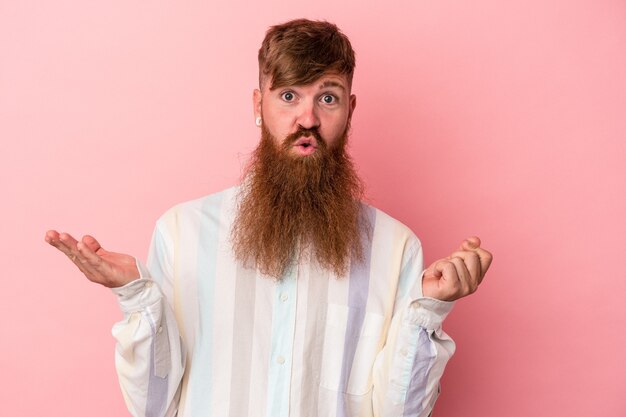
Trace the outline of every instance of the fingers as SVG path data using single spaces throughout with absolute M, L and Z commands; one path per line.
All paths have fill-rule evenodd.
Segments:
M 84 237 L 81 242 L 77 242 L 77 249 L 80 255 L 78 259 L 86 273 L 85 274 L 90 280 L 107 286 L 111 284 L 111 266 L 99 255 L 91 248 L 97 247 L 99 251 L 103 249 L 98 245 L 93 245 L 93 242 L 98 242 L 94 239 L 90 240 Z M 85 243 L 86 239 L 88 243 Z
M 489 268 L 491 264 L 493 259 L 493 255 L 489 252 L 488 251 L 481 248 L 477 248 L 476 251 L 480 259 L 483 277 Z
M 79 254 L 82 259 L 91 267 L 95 267 L 99 266 L 102 262 L 102 258 L 95 253 L 88 244 L 84 243 L 84 237 L 83 240 L 77 243 L 76 247 Z
M 113 271 L 111 266 L 106 259 L 110 254 L 103 248 L 95 238 L 89 235 L 85 235 L 80 242 L 77 243 L 77 248 L 82 257 L 87 261 L 95 276 L 98 277 L 97 282 L 104 283 L 110 283 L 110 276 Z
M 76 256 L 76 250 L 75 248 L 76 244 L 76 240 L 70 235 L 66 233 L 59 233 L 55 230 L 51 230 L 46 233 L 45 238 L 46 242 L 55 247 L 62 252 L 67 255 L 71 259 Z
M 430 297 L 444 301 L 453 301 L 466 295 L 469 291 L 469 286 L 466 279 L 470 272 L 464 267 L 461 259 L 456 258 L 454 259 L 442 259 L 432 264 L 425 272 L 422 281 L 422 292 L 424 296 Z
M 46 242 L 55 247 L 69 257 L 72 262 L 77 266 L 90 281 L 98 283 L 108 287 L 119 287 L 131 281 L 139 278 L 140 274 L 137 268 L 135 258 L 130 255 L 106 251 L 93 236 L 86 235 L 79 242 L 70 235 L 66 233 L 59 233 L 55 230 L 51 230 L 46 233 L 45 238 Z
M 455 275 L 456 273 L 456 267 L 448 260 L 443 259 L 436 262 L 434 267 L 435 275 L 439 277 L 444 280 L 455 281 L 456 279 Z
M 442 287 L 446 287 L 448 291 L 454 294 L 460 290 L 462 286 L 460 278 L 458 273 L 457 266 L 450 260 L 439 260 L 435 266 L 435 270 L 440 272 L 441 276 L 440 282 L 442 285 Z
M 92 236 L 85 236 L 80 243 L 68 233 L 59 233 L 55 230 L 51 230 L 46 233 L 45 238 L 46 242 L 53 246 L 66 255 L 90 281 L 99 282 L 101 274 L 99 270 L 102 266 L 102 258 L 97 255 L 93 249 L 100 250 L 101 248 L 98 242 Z
M 46 233 L 45 238 L 46 242 L 53 246 L 66 255 L 79 269 L 84 275 L 89 275 L 89 272 L 81 261 L 79 253 L 76 246 L 77 241 L 70 235 L 66 233 L 59 233 L 55 230 L 51 230 Z
M 471 236 L 464 240 L 459 248 L 460 251 L 470 251 L 475 252 L 478 256 L 480 260 L 481 274 L 480 281 L 489 268 L 493 259 L 493 255 L 489 252 L 480 247 L 481 243 L 481 239 L 475 236 Z
M 77 248 L 77 240 L 70 235 L 66 233 L 61 233 L 59 236 L 59 246 L 56 247 L 66 254 L 70 259 L 73 262 L 77 265 L 82 272 L 86 273 L 82 259 L 81 255 Z
M 460 257 L 452 257 L 446 260 L 439 261 L 436 269 L 440 268 L 442 275 L 441 281 L 447 288 L 449 298 L 456 299 L 470 294 L 476 291 L 478 284 L 477 276 L 472 274 L 469 270 L 464 260 Z
M 109 281 L 108 275 L 110 267 L 96 251 L 105 252 L 99 244 L 96 239 L 90 236 L 84 236 L 81 241 L 76 243 L 77 259 L 88 278 L 92 281 L 103 284 L 107 284 Z
M 469 279 L 478 284 L 482 281 L 484 276 L 483 271 L 482 265 L 480 261 L 480 256 L 474 251 L 456 251 L 451 254 L 448 259 L 459 259 L 464 265 L 469 274 L 468 280 Z
M 463 287 L 458 275 L 456 267 L 450 260 L 443 259 L 435 262 L 425 273 L 422 283 L 423 295 L 445 301 L 452 301 L 462 296 Z
M 462 242 L 458 250 L 446 258 L 435 262 L 426 270 L 422 282 L 423 294 L 440 300 L 451 301 L 464 297 L 475 292 L 482 281 L 492 261 L 492 254 L 480 247 L 481 242 L 478 237 L 469 237 Z

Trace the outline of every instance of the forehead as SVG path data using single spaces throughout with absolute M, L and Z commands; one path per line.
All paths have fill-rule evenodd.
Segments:
M 320 90 L 330 88 L 340 90 L 346 93 L 350 93 L 350 87 L 347 75 L 334 72 L 328 72 L 309 84 L 297 84 L 289 85 L 273 86 L 271 78 L 266 84 L 265 82 L 266 89 L 273 91 L 286 88 L 296 88 Z
M 292 87 L 302 87 L 319 86 L 325 83 L 334 83 L 335 86 L 340 86 L 346 89 L 350 89 L 350 82 L 347 75 L 333 71 L 327 71 L 309 83 L 282 83 L 274 86 L 274 79 L 270 76 L 266 76 L 264 86 L 270 90 L 275 90 L 279 88 Z

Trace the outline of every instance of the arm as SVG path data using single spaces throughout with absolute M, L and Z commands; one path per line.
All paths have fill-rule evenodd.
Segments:
M 455 351 L 455 344 L 442 329 L 442 322 L 453 307 L 453 303 L 424 297 L 422 293 L 422 282 L 423 258 L 420 244 L 416 240 L 414 245 L 409 248 L 400 275 L 396 305 L 384 347 L 378 356 L 373 369 L 373 408 L 375 417 L 395 417 L 399 416 L 424 417 L 430 414 L 439 393 L 439 381 L 442 376 L 446 364 Z
M 120 306 L 125 315 L 124 319 L 113 327 L 113 334 L 117 341 L 115 359 L 120 385 L 127 405 L 133 416 L 173 416 L 177 413 L 180 394 L 180 387 L 185 367 L 185 352 L 174 314 L 169 301 L 172 296 L 172 279 L 173 275 L 171 239 L 166 238 L 157 224 L 149 251 L 147 269 L 138 263 L 142 279 L 113 290 L 119 297 Z
M 85 236 L 79 242 L 67 233 L 52 231 L 47 231 L 45 240 L 67 256 L 85 275 L 89 280 L 112 289 L 117 296 L 125 318 L 113 327 L 113 334 L 117 341 L 116 350 L 116 366 L 123 395 L 130 412 L 135 416 L 174 416 L 177 410 L 180 383 L 184 369 L 184 352 L 173 313 L 159 285 L 150 278 L 165 278 L 167 261 L 164 253 L 157 253 L 163 246 L 156 231 L 150 253 L 154 269 L 152 277 L 132 256 L 106 251 L 93 237 Z
M 376 363 L 374 371 L 374 410 L 377 417 L 405 416 L 418 417 L 430 415 L 439 393 L 439 383 L 446 365 L 455 350 L 455 344 L 441 328 L 441 324 L 452 307 L 451 303 L 442 302 L 432 299 L 421 299 L 412 302 L 392 321 L 386 345 Z
M 400 278 L 400 292 L 406 287 L 411 288 L 404 294 L 400 294 L 384 347 L 378 357 L 374 367 L 373 378 L 374 387 L 373 400 L 374 415 L 378 417 L 397 416 L 428 417 L 431 413 L 439 393 L 439 382 L 446 364 L 455 351 L 455 344 L 442 329 L 442 322 L 451 310 L 454 300 L 473 293 L 481 281 L 491 262 L 491 254 L 481 249 L 479 238 L 470 238 L 463 242 L 460 248 L 449 257 L 435 262 L 421 274 L 423 259 L 419 242 L 408 251 L 408 258 L 404 263 Z
M 185 354 L 174 315 L 158 284 L 148 277 L 144 268 L 140 266 L 142 278 L 120 288 L 112 289 L 117 296 L 125 318 L 115 325 L 112 332 L 116 341 L 115 362 L 121 389 L 128 408 L 133 416 L 174 416 L 177 410 L 180 393 L 180 386 L 185 366 Z

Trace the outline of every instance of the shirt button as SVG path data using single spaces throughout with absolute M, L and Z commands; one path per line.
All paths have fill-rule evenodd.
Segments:
M 281 365 L 285 363 L 285 358 L 282 356 L 278 356 L 276 360 L 277 363 Z
M 149 282 L 146 282 L 145 286 L 146 288 L 150 288 L 152 286 L 152 282 L 151 281 L 147 281 Z
M 408 353 L 406 348 L 402 348 L 400 351 L 400 354 L 405 357 L 408 356 Z
M 280 301 L 284 302 L 288 300 L 288 294 L 284 293 L 281 293 L 280 297 Z
M 163 329 L 161 325 L 158 329 L 158 333 L 162 333 Z

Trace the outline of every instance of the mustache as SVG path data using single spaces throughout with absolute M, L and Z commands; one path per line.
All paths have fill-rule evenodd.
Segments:
M 299 127 L 297 131 L 287 136 L 284 141 L 285 147 L 290 145 L 302 137 L 308 137 L 313 136 L 317 142 L 320 147 L 325 147 L 326 143 L 320 134 L 317 127 L 311 128 L 307 128 Z

